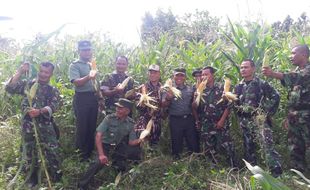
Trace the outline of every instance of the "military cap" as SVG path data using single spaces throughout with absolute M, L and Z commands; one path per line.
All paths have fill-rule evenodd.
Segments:
M 81 40 L 83 41 L 79 41 L 78 44 L 78 50 L 88 50 L 92 49 L 92 47 L 91 42 L 86 40 Z
M 121 107 L 125 107 L 131 110 L 133 107 L 134 103 L 133 102 L 129 100 L 124 98 L 120 98 L 117 103 L 115 103 L 116 106 Z
M 205 66 L 202 70 L 210 69 L 208 70 L 212 71 L 210 72 L 214 74 L 214 73 L 218 70 L 211 66 Z
M 186 75 L 186 69 L 184 68 L 178 68 L 174 70 L 174 75 L 181 74 Z
M 192 75 L 194 78 L 196 74 L 201 74 L 202 72 L 201 68 L 199 68 L 195 69 L 192 73 Z
M 160 71 L 160 67 L 158 65 L 152 64 L 154 65 L 150 65 L 148 69 L 149 71 L 153 70 L 151 71 Z

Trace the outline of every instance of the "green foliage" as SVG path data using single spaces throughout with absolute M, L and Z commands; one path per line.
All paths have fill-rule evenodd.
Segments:
M 21 46 L 11 39 L 0 38 L 0 78 L 1 82 L 0 93 L 1 98 L 0 105 L 0 148 L 0 164 L 1 168 L 0 179 L 0 189 L 5 189 L 8 183 L 14 176 L 18 168 L 20 153 L 20 131 L 19 122 L 21 118 L 20 103 L 20 97 L 7 94 L 4 89 L 5 82 L 13 74 L 23 61 L 29 61 L 36 69 L 40 62 L 48 60 L 57 65 L 50 83 L 59 89 L 62 97 L 62 107 L 55 115 L 55 119 L 60 129 L 61 135 L 61 149 L 62 165 L 64 176 L 61 183 L 55 185 L 55 189 L 76 189 L 76 185 L 79 178 L 89 165 L 88 163 L 80 163 L 77 156 L 74 152 L 74 144 L 75 120 L 72 110 L 73 87 L 68 78 L 68 65 L 77 58 L 76 43 L 82 39 L 88 39 L 92 41 L 99 74 L 99 81 L 103 79 L 104 75 L 113 71 L 115 58 L 120 55 L 126 55 L 129 59 L 129 74 L 133 76 L 137 83 L 144 83 L 147 78 L 147 69 L 150 64 L 160 64 L 162 81 L 170 77 L 174 68 L 184 66 L 187 70 L 187 78 L 188 84 L 192 82 L 191 72 L 196 68 L 207 66 L 212 66 L 217 69 L 216 80 L 222 82 L 223 77 L 229 77 L 234 85 L 240 80 L 239 71 L 239 65 L 244 58 L 251 58 L 257 63 L 257 73 L 260 77 L 260 68 L 266 49 L 270 52 L 269 65 L 277 71 L 288 71 L 292 69 L 288 59 L 291 47 L 299 43 L 310 44 L 309 31 L 309 18 L 303 14 L 296 23 L 288 17 L 283 23 L 268 25 L 264 23 L 256 22 L 234 23 L 228 19 L 228 23 L 224 26 L 219 26 L 219 19 L 210 15 L 208 11 L 203 11 L 177 18 L 171 11 L 165 12 L 159 10 L 155 17 L 147 13 L 143 21 L 142 30 L 141 45 L 133 48 L 128 47 L 124 44 L 111 41 L 109 37 L 99 32 L 90 33 L 75 37 L 68 35 L 60 39 L 58 35 L 66 24 L 47 35 L 39 35 L 33 40 Z M 254 178 L 249 177 L 247 171 L 232 172 L 221 165 L 216 167 L 201 155 L 190 156 L 176 161 L 169 158 L 170 150 L 169 130 L 165 120 L 163 130 L 163 134 L 158 149 L 154 152 L 145 156 L 146 160 L 139 164 L 132 164 L 132 169 L 122 175 L 119 184 L 115 182 L 116 172 L 110 168 L 105 169 L 97 175 L 93 185 L 102 189 L 257 189 L 261 188 Z M 287 91 L 276 80 L 269 80 L 272 84 L 281 93 L 281 102 L 279 111 L 273 119 L 275 125 L 273 129 L 276 148 L 283 157 L 283 167 L 288 169 L 288 154 L 286 142 L 286 132 L 278 125 L 285 119 L 286 111 L 286 99 Z M 242 137 L 235 114 L 231 112 L 231 132 L 237 151 L 237 157 L 241 160 L 242 156 Z M 286 185 L 293 188 L 297 188 L 288 175 L 283 178 Z M 18 183 L 23 180 L 17 179 Z

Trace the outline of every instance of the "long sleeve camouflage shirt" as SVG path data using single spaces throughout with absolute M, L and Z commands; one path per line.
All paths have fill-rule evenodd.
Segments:
M 251 81 L 247 82 L 243 80 L 235 87 L 235 93 L 238 97 L 238 101 L 237 101 L 235 106 L 237 109 L 237 113 L 241 116 L 249 115 L 255 113 L 257 110 L 257 108 L 261 108 L 266 114 L 270 116 L 274 114 L 277 110 L 279 105 L 280 97 L 277 91 L 270 85 L 266 81 L 262 80 L 257 77 L 253 77 L 255 78 Z
M 296 68 L 295 72 L 284 73 L 284 77 L 281 81 L 282 85 L 290 88 L 290 91 L 288 95 L 288 107 L 291 108 L 298 110 L 310 110 L 310 63 L 308 63 L 308 64 L 304 69 Z
M 49 112 L 44 114 L 36 118 L 38 123 L 47 125 L 51 124 L 52 120 L 52 114 L 57 110 L 60 105 L 60 94 L 58 90 L 54 87 L 53 87 L 48 84 L 39 84 L 38 87 L 35 97 L 34 97 L 32 105 L 29 105 L 29 104 L 25 91 L 28 87 L 30 89 L 34 82 L 29 83 L 24 80 L 20 80 L 17 84 L 13 85 L 7 84 L 5 88 L 7 92 L 11 93 L 12 94 L 18 94 L 23 96 L 22 105 L 23 118 L 24 122 L 31 121 L 31 117 L 27 114 L 27 110 L 30 107 L 37 108 L 35 109 L 46 108 Z

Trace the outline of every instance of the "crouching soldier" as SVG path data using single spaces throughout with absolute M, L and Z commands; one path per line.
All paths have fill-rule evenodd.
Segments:
M 95 139 L 97 150 L 97 158 L 95 163 L 91 164 L 86 172 L 80 180 L 78 185 L 80 189 L 86 189 L 89 183 L 97 172 L 101 170 L 104 166 L 108 166 L 110 163 L 119 171 L 124 171 L 126 168 L 126 162 L 127 158 L 132 159 L 139 159 L 140 155 L 140 150 L 138 145 L 140 144 L 142 140 L 137 138 L 136 134 L 133 129 L 134 125 L 134 121 L 127 115 L 130 113 L 134 103 L 124 98 L 120 98 L 116 104 L 116 112 L 105 117 L 104 119 L 98 127 Z

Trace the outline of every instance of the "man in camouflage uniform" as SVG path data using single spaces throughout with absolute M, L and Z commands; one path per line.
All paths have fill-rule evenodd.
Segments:
M 75 93 L 73 103 L 73 107 L 76 118 L 76 132 L 75 143 L 76 149 L 80 150 L 81 156 L 81 160 L 84 161 L 88 159 L 91 155 L 94 147 L 95 136 L 94 138 L 97 123 L 98 107 L 98 96 L 96 92 L 95 82 L 96 78 L 96 73 L 91 74 L 91 66 L 90 62 L 92 59 L 92 44 L 88 41 L 84 40 L 78 42 L 79 60 L 75 61 L 69 65 L 69 76 L 70 80 L 74 85 Z
M 283 73 L 277 72 L 272 71 L 270 67 L 263 67 L 263 74 L 269 77 L 274 78 L 281 80 L 282 85 L 290 89 L 288 97 L 288 114 L 287 119 L 288 135 L 288 139 L 291 162 L 291 167 L 303 172 L 306 171 L 307 167 L 306 159 L 305 159 L 307 143 L 310 139 L 310 74 L 309 51 L 309 47 L 306 45 L 298 45 L 292 49 L 290 59 L 293 65 L 298 66 L 294 72 Z
M 59 166 L 59 144 L 56 138 L 56 133 L 53 127 L 52 120 L 52 114 L 58 109 L 60 98 L 58 90 L 48 84 L 51 76 L 52 76 L 54 68 L 53 64 L 49 62 L 42 62 L 40 68 L 37 79 L 30 82 L 26 80 L 21 80 L 22 75 L 24 75 L 29 71 L 30 63 L 25 63 L 18 69 L 16 73 L 9 81 L 6 86 L 6 91 L 10 93 L 23 95 L 22 106 L 23 115 L 22 126 L 23 155 L 22 159 L 25 165 L 24 169 L 27 174 L 26 181 L 30 186 L 34 186 L 38 183 L 39 167 L 38 159 L 41 159 L 38 154 L 37 144 L 35 138 L 34 126 L 36 127 L 42 151 L 48 167 L 48 172 L 53 182 L 54 181 L 59 181 L 61 177 L 61 172 Z M 38 85 L 35 96 L 32 101 L 32 105 L 31 106 L 25 93 L 34 85 Z
M 81 178 L 78 185 L 80 189 L 87 189 L 88 184 L 90 183 L 95 174 L 99 171 L 105 166 L 109 165 L 109 160 L 112 159 L 112 166 L 116 167 L 117 170 L 122 171 L 126 169 L 126 158 L 135 159 L 139 159 L 140 155 L 139 147 L 138 145 L 143 141 L 140 139 L 138 139 L 134 130 L 134 121 L 128 116 L 130 112 L 133 107 L 133 102 L 123 98 L 120 98 L 116 104 L 116 112 L 112 114 L 106 116 L 97 129 L 96 137 L 97 157 L 96 161 L 92 164 L 90 166 L 86 172 Z
M 159 82 L 160 78 L 160 67 L 157 65 L 150 65 L 148 69 L 148 73 L 149 81 L 145 84 L 144 84 L 146 88 L 146 92 L 150 97 L 154 98 L 156 102 L 152 102 L 150 103 L 158 108 L 155 110 L 151 108 L 144 105 L 138 106 L 137 109 L 139 114 L 136 123 L 135 127 L 135 131 L 137 131 L 137 135 L 140 136 L 140 134 L 146 127 L 149 121 L 153 118 L 154 124 L 151 131 L 150 138 L 150 144 L 153 145 L 157 145 L 160 138 L 161 133 L 161 129 L 162 115 L 160 103 L 160 91 L 161 83 Z M 138 99 L 141 96 L 137 96 Z
M 200 101 L 199 107 L 195 101 L 193 102 L 194 114 L 196 121 L 196 126 L 199 130 L 201 128 L 203 144 L 204 144 L 204 151 L 215 163 L 217 162 L 216 155 L 220 150 L 225 150 L 227 161 L 231 167 L 235 167 L 234 158 L 234 151 L 232 142 L 229 133 L 229 125 L 227 119 L 229 113 L 227 105 L 224 101 L 217 103 L 221 100 L 223 91 L 223 87 L 216 83 L 215 84 L 214 73 L 217 71 L 212 67 L 208 66 L 202 69 L 202 78 L 208 80 L 206 88 L 203 93 L 205 93 Z M 201 112 L 197 114 L 197 110 L 201 110 Z
M 272 128 L 271 116 L 274 115 L 278 108 L 280 98 L 276 90 L 267 83 L 254 75 L 255 71 L 255 65 L 253 61 L 249 59 L 245 59 L 241 64 L 240 68 L 243 79 L 235 88 L 235 93 L 238 97 L 238 100 L 235 105 L 240 126 L 243 132 L 243 136 L 245 153 L 245 160 L 253 164 L 257 164 L 257 158 L 255 154 L 257 142 L 261 145 L 267 164 L 273 176 L 278 176 L 282 174 L 282 170 L 280 162 L 280 155 L 275 150 L 272 135 L 271 126 Z
M 126 93 L 134 87 L 134 80 L 131 78 L 125 88 L 121 88 L 119 84 L 120 84 L 128 77 L 129 77 L 126 73 L 128 66 L 129 63 L 127 57 L 123 56 L 118 56 L 115 61 L 115 64 L 116 70 L 111 74 L 106 75 L 104 79 L 101 83 L 101 87 L 100 88 L 103 95 L 104 96 L 106 96 L 105 103 L 105 110 L 107 114 L 113 113 L 115 110 L 115 105 L 114 105 L 118 100 L 120 98 L 124 98 Z

